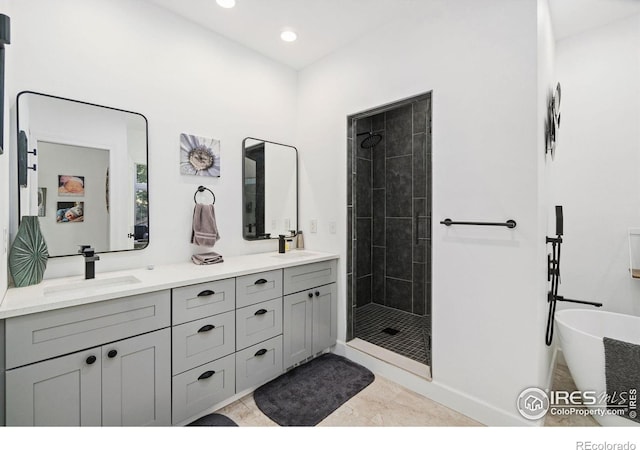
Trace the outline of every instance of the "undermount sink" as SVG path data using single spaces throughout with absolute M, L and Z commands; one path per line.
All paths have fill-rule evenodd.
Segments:
M 291 251 L 284 253 L 279 253 L 271 256 L 278 258 L 295 258 L 312 256 L 316 256 L 317 254 L 318 253 L 301 250 L 291 250 Z
M 123 287 L 141 282 L 140 280 L 134 276 L 122 276 L 112 278 L 83 280 L 79 282 L 57 286 L 51 286 L 44 289 L 44 296 L 60 296 L 84 294 L 94 294 L 114 288 Z

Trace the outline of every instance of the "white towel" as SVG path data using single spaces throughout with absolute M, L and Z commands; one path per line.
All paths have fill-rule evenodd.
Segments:
M 208 253 L 192 255 L 192 262 L 198 265 L 207 265 L 220 263 L 224 262 L 222 255 L 215 252 L 208 252 Z
M 220 238 L 217 226 L 214 207 L 214 204 L 204 204 L 196 203 L 194 210 L 191 243 L 202 246 L 213 247 Z

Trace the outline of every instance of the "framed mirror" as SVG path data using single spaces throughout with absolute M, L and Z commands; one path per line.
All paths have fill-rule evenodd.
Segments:
M 280 234 L 288 236 L 295 235 L 298 229 L 298 192 L 297 151 L 296 147 L 249 137 L 243 140 L 243 153 L 244 157 L 243 172 L 243 237 L 247 240 L 277 239 Z
M 17 102 L 19 220 L 26 215 L 37 216 L 51 257 L 77 255 L 80 244 L 91 244 L 98 253 L 143 249 L 149 241 L 148 152 L 148 126 L 146 118 L 139 113 L 28 91 L 18 93 Z

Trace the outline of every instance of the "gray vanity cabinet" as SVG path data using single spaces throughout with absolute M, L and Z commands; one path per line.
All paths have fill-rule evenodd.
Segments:
M 336 262 L 333 260 L 288 268 L 284 270 L 284 290 L 288 295 L 284 296 L 283 342 L 284 368 L 288 369 L 312 356 L 316 355 L 335 344 L 337 337 L 337 315 Z
M 170 379 L 169 375 L 170 347 L 170 337 L 168 328 L 117 342 L 7 371 L 6 378 L 7 404 L 7 426 L 123 426 L 170 425 Z
M 6 424 L 12 426 L 52 426 L 56 425 L 85 426 L 115 425 L 120 426 L 171 425 L 171 376 L 170 291 L 159 291 L 150 293 L 10 318 L 6 320 Z

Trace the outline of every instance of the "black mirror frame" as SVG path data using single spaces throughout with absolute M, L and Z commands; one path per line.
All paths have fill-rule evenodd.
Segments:
M 26 174 L 28 167 L 25 167 L 27 163 L 26 153 L 30 153 L 28 150 L 28 143 L 24 137 L 24 142 L 20 143 L 21 132 L 19 119 L 20 115 L 19 102 L 21 94 L 33 94 L 60 100 L 68 101 L 84 105 L 109 109 L 115 111 L 134 114 L 143 118 L 145 126 L 145 132 L 146 136 L 145 143 L 145 150 L 147 165 L 147 177 L 149 173 L 149 145 L 148 120 L 143 114 L 136 112 L 98 104 L 32 91 L 20 91 L 16 98 L 16 128 L 19 145 L 17 150 L 18 154 L 17 161 L 18 165 L 17 169 L 19 174 Z M 129 249 L 104 251 L 95 253 L 113 253 L 144 250 L 150 245 L 151 228 L 150 209 L 151 197 L 149 187 L 149 179 L 147 178 L 147 213 L 149 217 L 148 224 L 148 236 L 147 241 L 144 247 Z M 23 180 L 25 184 L 21 184 L 20 178 L 18 181 L 17 209 L 18 219 L 17 223 L 20 224 L 22 219 L 21 212 L 20 197 L 20 187 L 28 187 L 26 179 Z M 66 255 L 61 255 L 49 256 L 50 259 L 55 258 L 73 256 L 77 256 L 77 252 Z
M 241 177 L 242 189 L 242 208 L 246 204 L 245 181 L 245 164 L 244 157 L 245 159 L 246 141 L 251 140 L 278 145 L 291 148 L 295 151 L 296 203 L 296 226 L 295 235 L 300 228 L 299 219 L 299 182 L 298 159 L 298 151 L 296 147 L 290 145 L 252 137 L 245 137 L 242 142 L 242 173 Z M 269 238 L 263 237 L 250 238 L 246 236 L 245 231 L 247 225 L 244 213 L 242 213 L 242 235 L 244 240 L 252 242 L 278 239 L 278 236 L 270 236 Z

